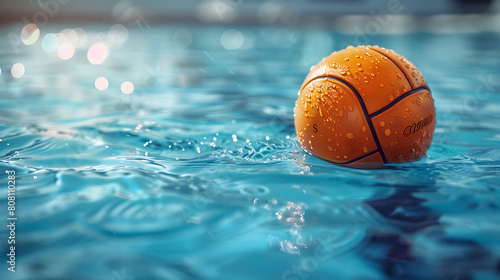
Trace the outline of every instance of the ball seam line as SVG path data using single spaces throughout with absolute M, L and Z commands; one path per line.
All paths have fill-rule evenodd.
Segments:
M 389 60 L 395 65 L 398 67 L 398 68 L 402 73 L 405 77 L 407 81 L 410 86 L 410 87 L 413 91 L 414 88 L 412 83 L 404 71 L 393 59 L 381 52 L 371 47 L 369 49 L 374 51 L 380 54 L 385 57 Z
M 350 89 L 354 94 L 358 100 L 359 103 L 361 107 L 366 120 L 371 132 L 373 138 L 377 147 L 377 149 L 380 153 L 382 159 L 384 163 L 388 163 L 387 162 L 385 155 L 383 151 L 374 127 L 370 117 L 367 110 L 366 106 L 358 91 L 351 85 L 347 82 L 341 79 L 334 76 L 329 76 L 328 75 L 324 76 L 316 77 L 315 79 L 311 80 L 311 82 L 320 78 L 329 78 L 337 81 L 341 83 Z
M 374 150 L 366 154 L 349 161 L 341 163 L 336 163 L 339 164 L 350 164 L 362 159 L 363 159 L 376 153 L 379 152 L 378 149 L 376 150 Z
M 400 96 L 390 103 L 384 107 L 375 112 L 368 116 L 371 118 L 383 113 L 389 109 L 403 99 L 413 94 L 424 90 L 428 90 L 430 93 L 430 89 L 427 87 L 424 86 L 410 91 Z
M 310 152 L 306 151 L 308 154 L 316 157 L 324 161 L 335 164 L 340 165 L 347 165 L 355 162 L 370 156 L 379 152 L 378 149 L 377 149 L 358 157 L 353 159 L 346 162 L 337 162 L 315 154 L 311 154 Z

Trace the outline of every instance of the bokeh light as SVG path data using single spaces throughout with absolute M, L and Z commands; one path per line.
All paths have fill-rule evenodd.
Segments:
M 85 46 L 88 44 L 88 40 L 89 40 L 88 36 L 85 30 L 81 28 L 75 28 L 74 27 L 73 32 L 74 30 L 78 37 L 78 41 L 75 45 L 76 47 L 80 47 Z
M 42 48 L 45 52 L 49 52 L 49 53 L 54 51 L 57 50 L 59 44 L 59 40 L 57 36 L 56 35 L 52 33 L 47 33 L 42 40 Z
M 68 41 L 65 35 L 61 33 L 55 33 L 56 36 L 58 40 L 59 45 L 64 42 Z
M 109 32 L 108 33 L 108 38 L 111 43 L 116 44 L 122 44 L 127 40 L 128 36 L 128 31 L 126 27 L 120 24 L 116 24 L 111 27 Z
M 66 41 L 70 42 L 73 46 L 77 46 L 79 41 L 79 36 L 77 32 L 75 30 L 71 29 L 65 29 L 61 31 L 61 34 L 64 35 Z
M 0 67 L 0 74 L 1 76 L 1 72 L 2 72 Z
M 182 48 L 186 48 L 191 44 L 192 40 L 192 35 L 190 31 L 186 29 L 178 29 L 173 35 L 173 41 L 175 45 Z
M 256 38 L 254 34 L 250 31 L 245 31 L 241 33 L 244 35 L 244 39 L 241 49 L 246 50 L 252 49 L 254 47 L 256 40 Z
M 244 36 L 240 31 L 232 29 L 231 29 L 224 31 L 221 37 L 221 43 L 224 48 L 228 50 L 235 50 L 241 48 L 244 42 Z
M 23 28 L 21 32 L 21 36 L 22 42 L 26 45 L 30 45 L 35 43 L 38 39 L 40 35 L 40 31 L 37 25 L 33 23 L 27 25 Z
M 11 69 L 11 73 L 14 78 L 21 78 L 25 73 L 25 68 L 23 64 L 21 63 L 17 63 L 13 65 Z
M 87 57 L 90 63 L 96 65 L 103 63 L 108 56 L 109 54 L 109 50 L 107 46 L 103 43 L 94 43 L 89 49 L 87 55 Z
M 97 89 L 102 91 L 107 89 L 109 84 L 108 80 L 104 77 L 98 77 L 95 81 L 95 86 Z
M 134 87 L 133 83 L 129 81 L 126 81 L 122 83 L 121 88 L 122 93 L 126 94 L 130 94 L 134 91 Z
M 73 44 L 70 42 L 64 42 L 60 44 L 57 50 L 57 53 L 60 59 L 65 60 L 67 60 L 74 56 L 75 51 L 75 48 Z

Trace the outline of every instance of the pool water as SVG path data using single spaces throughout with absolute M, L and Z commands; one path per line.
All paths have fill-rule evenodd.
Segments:
M 310 67 L 323 57 L 358 40 L 351 35 L 322 30 L 260 27 L 128 26 L 120 41 L 107 38 L 108 25 L 83 25 L 74 55 L 68 61 L 42 49 L 41 38 L 33 46 L 14 45 L 8 40 L 0 40 L 0 149 L 2 173 L 1 218 L 7 220 L 7 179 L 4 170 L 16 171 L 16 273 L 7 271 L 7 227 L 1 227 L 3 264 L 0 279 L 362 279 L 500 279 L 500 33 L 419 33 L 371 36 L 368 43 L 390 48 L 410 59 L 425 75 L 436 102 L 437 124 L 433 143 L 425 158 L 419 162 L 388 165 L 378 170 L 351 169 L 332 165 L 305 153 L 298 145 L 293 122 L 293 109 L 298 90 Z M 104 42 L 109 55 L 101 64 L 91 64 L 86 54 L 90 44 Z M 14 63 L 23 63 L 26 72 L 18 79 L 11 77 L 10 68 Z M 75 26 L 49 25 L 41 28 L 42 35 Z M 110 84 L 105 91 L 96 89 L 95 80 L 104 76 Z M 131 94 L 123 94 L 121 86 L 127 80 L 135 86 Z M 3 35 L 19 27 L 3 27 Z

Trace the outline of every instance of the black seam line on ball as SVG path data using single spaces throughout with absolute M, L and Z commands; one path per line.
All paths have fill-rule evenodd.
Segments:
M 372 151 L 366 154 L 349 161 L 342 163 L 336 163 L 341 165 L 350 164 L 359 160 L 363 159 L 376 153 L 380 151 L 377 150 L 379 149 Z
M 404 94 L 400 96 L 390 103 L 384 107 L 375 112 L 368 116 L 371 118 L 372 118 L 388 110 L 389 109 L 401 100 L 413 94 L 424 90 L 428 90 L 430 92 L 429 88 L 427 87 L 420 87 L 416 89 L 415 89 Z
M 324 161 L 338 165 L 347 165 L 357 161 L 365 158 L 378 152 L 379 152 L 377 148 L 376 150 L 370 152 L 366 154 L 349 161 L 345 162 L 336 162 L 320 156 L 318 155 L 311 154 L 310 152 L 306 151 L 307 153 L 316 157 Z
M 369 48 L 372 50 L 380 54 L 388 59 L 395 65 L 396 65 L 403 74 L 408 82 L 409 85 L 412 90 L 414 89 L 412 84 L 410 80 L 404 71 L 393 59 L 386 55 L 384 53 L 372 48 Z
M 351 85 L 345 81 L 339 78 L 332 76 L 321 76 L 314 79 L 315 80 L 321 78 L 329 78 L 337 81 L 341 83 L 350 89 L 355 95 L 358 100 L 363 111 L 364 115 L 369 127 L 377 147 L 377 149 L 380 153 L 381 156 L 384 163 L 387 163 L 387 161 L 384 153 L 382 149 L 377 135 L 371 120 L 369 116 L 368 112 L 363 100 L 357 90 Z

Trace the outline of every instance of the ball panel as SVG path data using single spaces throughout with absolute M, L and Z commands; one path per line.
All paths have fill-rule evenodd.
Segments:
M 321 78 L 311 82 L 304 88 L 300 92 L 294 109 L 295 127 L 299 143 L 305 150 L 318 157 L 337 163 L 341 163 L 348 162 L 371 152 L 377 149 L 377 148 L 361 106 L 357 98 L 348 87 L 338 81 L 327 78 Z
M 321 61 L 318 65 L 314 66 L 302 85 L 303 89 L 312 80 L 319 77 L 326 76 L 333 76 L 341 79 L 347 82 L 357 90 L 364 102 L 369 114 L 371 114 L 386 106 L 395 99 L 401 95 L 411 90 L 411 87 L 404 75 L 398 67 L 384 55 L 366 46 L 359 46 L 355 48 L 353 47 L 333 53 Z
M 376 46 L 370 46 L 371 50 L 381 53 L 386 56 L 399 66 L 400 70 L 401 68 L 405 74 L 405 75 L 410 82 L 413 89 L 421 87 L 428 87 L 425 79 L 421 73 L 420 70 L 415 67 L 415 65 L 404 57 L 398 54 L 392 50 L 390 50 Z
M 371 168 L 385 162 L 401 162 L 421 159 L 427 151 L 431 143 L 436 122 L 434 103 L 426 82 L 419 70 L 409 61 L 392 51 L 376 46 L 359 46 L 355 48 L 351 46 L 344 50 L 333 53 L 312 68 L 302 85 L 294 112 L 296 131 L 300 145 L 307 151 L 323 160 L 353 167 Z
M 380 144 L 388 162 L 399 162 L 419 160 L 425 155 L 431 143 L 436 122 L 434 102 L 433 98 L 428 90 L 421 90 L 410 95 L 401 100 L 385 111 L 371 118 L 374 127 Z

